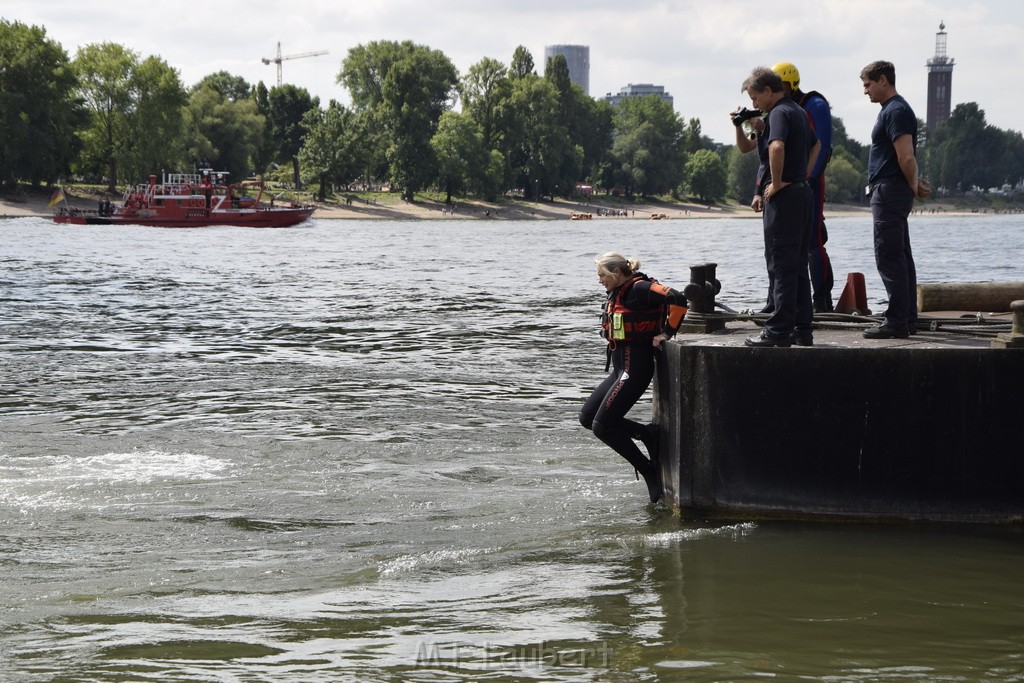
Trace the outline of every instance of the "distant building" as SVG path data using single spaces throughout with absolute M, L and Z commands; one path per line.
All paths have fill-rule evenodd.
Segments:
M 648 84 L 629 84 L 621 89 L 615 96 L 608 92 L 604 99 L 615 107 L 624 99 L 630 97 L 640 97 L 650 95 L 655 95 L 673 107 L 673 98 L 670 94 L 666 92 L 663 86 Z
M 951 109 L 951 82 L 954 60 L 946 55 L 946 35 L 944 23 L 940 22 L 939 31 L 936 35 L 936 47 L 934 57 L 927 60 L 928 78 L 928 84 L 926 130 L 929 137 L 937 126 L 949 118 Z
M 565 57 L 571 82 L 581 87 L 584 93 L 589 96 L 589 73 L 590 69 L 589 46 L 581 45 L 551 45 L 545 47 L 545 66 L 550 59 L 560 54 Z

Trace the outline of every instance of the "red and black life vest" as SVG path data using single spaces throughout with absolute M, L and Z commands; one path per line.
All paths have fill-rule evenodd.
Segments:
M 639 281 L 658 283 L 653 279 L 640 274 L 628 280 L 615 291 L 608 299 L 602 319 L 602 333 L 612 347 L 619 341 L 632 342 L 652 339 L 661 332 L 665 318 L 665 309 L 663 305 L 640 311 L 629 309 L 623 303 L 624 298 L 634 284 Z

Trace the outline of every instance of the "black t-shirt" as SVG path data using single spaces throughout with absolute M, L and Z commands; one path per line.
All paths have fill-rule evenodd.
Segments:
M 870 182 L 889 177 L 903 177 L 893 141 L 906 133 L 912 136 L 912 144 L 916 149 L 917 129 L 917 118 L 910 106 L 902 96 L 896 95 L 883 103 L 872 132 L 868 164 L 868 178 Z
M 766 118 L 766 127 L 762 136 L 769 148 L 773 141 L 778 140 L 783 142 L 785 150 L 781 182 L 795 182 L 807 180 L 807 167 L 810 151 L 818 139 L 808 120 L 806 112 L 789 97 L 782 97 L 769 112 Z

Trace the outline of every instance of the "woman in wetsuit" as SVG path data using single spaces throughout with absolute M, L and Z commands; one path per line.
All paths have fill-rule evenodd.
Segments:
M 602 333 L 608 341 L 608 356 L 611 372 L 596 388 L 580 411 L 580 422 L 631 464 L 646 482 L 651 502 L 659 500 L 663 492 L 658 458 L 658 428 L 656 424 L 642 424 L 626 418 L 626 414 L 645 392 L 654 377 L 656 354 L 664 341 L 674 335 L 686 314 L 687 300 L 683 294 L 663 285 L 639 272 L 640 262 L 610 251 L 596 259 L 598 279 L 607 291 L 607 301 L 602 319 Z M 633 439 L 641 440 L 651 457 L 645 457 Z

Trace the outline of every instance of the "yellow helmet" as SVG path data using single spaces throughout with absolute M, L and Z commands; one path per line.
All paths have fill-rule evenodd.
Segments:
M 772 71 L 779 75 L 782 81 L 789 84 L 794 91 L 799 88 L 800 76 L 797 67 L 791 63 L 787 62 L 779 62 L 772 67 Z

